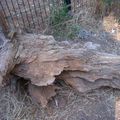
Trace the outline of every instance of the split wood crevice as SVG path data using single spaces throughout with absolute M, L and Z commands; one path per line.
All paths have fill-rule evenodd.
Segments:
M 31 81 L 31 83 L 29 86 L 29 91 L 32 97 L 33 96 L 38 102 L 42 102 L 41 103 L 44 108 L 47 104 L 48 100 L 56 94 L 55 90 L 59 88 L 54 85 L 53 84 L 56 78 L 58 80 L 63 80 L 68 84 L 79 91 L 80 92 L 84 92 L 101 87 L 102 86 L 107 86 L 120 89 L 120 56 L 111 54 L 103 53 L 101 53 L 96 50 L 91 50 L 83 47 L 79 47 L 79 43 L 78 45 L 71 44 L 68 42 L 56 42 L 52 36 L 35 35 L 31 34 L 27 34 L 22 36 L 18 36 L 15 41 L 10 41 L 4 38 L 4 41 L 7 41 L 1 49 L 0 52 L 0 80 L 1 84 L 8 78 L 9 74 L 10 73 Z M 19 41 L 19 45 L 18 43 L 17 41 Z

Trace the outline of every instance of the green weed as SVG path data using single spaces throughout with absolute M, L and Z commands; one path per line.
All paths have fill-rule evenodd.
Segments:
M 55 6 L 51 9 L 49 29 L 51 30 L 49 30 L 53 36 L 57 39 L 63 40 L 64 39 L 73 39 L 78 35 L 75 35 L 79 32 L 80 28 L 80 27 L 77 23 L 73 22 L 73 17 L 68 14 L 68 10 L 66 5 L 64 5 L 59 8 Z
M 68 11 L 66 5 L 62 5 L 62 6 L 58 8 L 59 7 L 55 6 L 52 8 L 51 7 L 50 18 L 50 25 L 53 26 L 59 24 L 68 20 L 69 18 L 70 20 L 70 16 L 68 16 Z
M 102 2 L 105 3 L 103 4 L 108 6 L 112 5 L 113 0 L 102 0 Z

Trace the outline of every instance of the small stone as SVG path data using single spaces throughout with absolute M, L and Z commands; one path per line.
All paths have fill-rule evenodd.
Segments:
M 89 31 L 83 29 L 81 30 L 80 31 L 78 35 L 79 38 L 84 39 L 88 39 L 88 38 L 93 36 L 93 33 Z
M 86 43 L 85 43 L 84 47 L 88 49 L 96 49 L 101 46 L 98 44 L 93 44 L 92 42 L 88 42 Z
M 116 32 L 113 28 L 111 32 L 113 34 Z

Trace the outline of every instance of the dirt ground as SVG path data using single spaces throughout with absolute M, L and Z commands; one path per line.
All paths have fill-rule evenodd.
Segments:
M 92 91 L 91 92 L 82 94 L 83 93 L 79 93 L 68 87 L 63 87 L 58 91 L 58 95 L 53 99 L 50 101 L 47 109 L 43 109 L 40 105 L 36 104 L 29 96 L 25 94 L 21 96 L 20 94 L 10 92 L 10 87 L 6 87 L 0 91 L 0 96 L 1 94 L 0 101 L 0 120 L 119 120 L 120 118 L 120 90 L 116 90 L 111 88 L 105 87 L 107 88 L 102 88 Z

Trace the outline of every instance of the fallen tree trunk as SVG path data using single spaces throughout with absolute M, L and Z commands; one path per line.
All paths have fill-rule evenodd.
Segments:
M 12 70 L 17 63 L 17 58 L 16 54 L 17 56 L 17 51 L 18 45 L 17 41 L 12 41 L 12 42 L 8 39 L 6 39 L 4 35 L 1 33 L 0 34 L 0 85 L 2 85 L 3 80 L 7 78 L 5 77 L 8 77 L 8 75 Z
M 108 86 L 116 88 L 120 88 L 120 56 L 105 53 L 101 53 L 96 50 L 97 49 L 93 50 L 83 47 L 85 46 L 79 48 L 79 45 L 70 44 L 69 42 L 64 43 L 66 42 L 60 43 L 61 42 L 56 42 L 52 36 L 32 35 L 29 34 L 24 36 L 19 36 L 20 45 L 18 50 L 17 53 L 20 63 L 18 64 L 15 62 L 9 62 L 13 65 L 12 66 L 16 65 L 12 71 L 12 73 L 23 78 L 28 79 L 32 82 L 33 86 L 34 89 L 34 85 L 39 86 L 47 86 L 52 85 L 55 80 L 64 80 L 65 82 L 81 92 L 85 92 L 89 90 L 98 88 L 102 86 Z M 13 57 L 15 57 L 15 53 L 13 52 L 14 53 L 11 58 L 10 60 L 14 61 Z M 8 71 L 9 67 L 12 68 L 14 67 L 8 66 L 6 69 Z M 32 94 L 34 93 L 32 90 Z
M 31 80 L 32 84 L 39 86 L 45 86 L 50 85 L 54 82 L 56 78 L 65 79 L 69 84 L 69 80 L 73 82 L 79 81 L 79 80 L 91 82 L 91 84 L 97 81 L 104 81 L 102 86 L 104 86 L 104 82 L 108 81 L 110 82 L 109 86 L 113 86 L 112 85 L 111 81 L 115 78 L 119 80 L 120 76 L 120 56 L 105 53 L 101 53 L 96 50 L 92 50 L 84 48 L 74 48 L 74 44 L 73 46 L 69 45 L 68 46 L 64 45 L 61 45 L 57 42 L 56 42 L 52 36 L 30 35 L 21 38 L 20 37 L 21 45 L 23 48 L 20 54 L 21 63 L 15 67 L 13 73 L 21 77 Z M 119 85 L 117 83 L 116 87 L 118 88 Z

